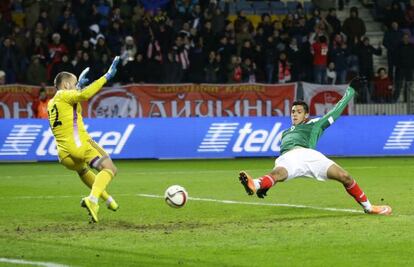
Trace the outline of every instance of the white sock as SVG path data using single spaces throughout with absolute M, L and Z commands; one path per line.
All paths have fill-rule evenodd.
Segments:
M 106 204 L 108 207 L 113 200 L 112 196 L 108 196 L 110 197 L 106 200 Z
M 256 190 L 260 189 L 260 179 L 253 179 L 254 187 L 255 185 Z
M 371 211 L 372 207 L 372 206 L 369 200 L 365 201 L 367 202 L 361 202 L 359 203 L 363 206 L 364 210 L 369 211 Z
M 90 194 L 89 199 L 90 201 L 96 204 L 98 204 L 98 200 L 95 196 L 91 195 Z

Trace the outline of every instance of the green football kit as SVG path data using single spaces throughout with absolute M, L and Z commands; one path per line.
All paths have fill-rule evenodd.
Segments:
M 299 147 L 308 148 L 314 149 L 320 137 L 323 133 L 325 129 L 329 127 L 333 122 L 339 118 L 343 111 L 354 96 L 355 91 L 352 87 L 348 87 L 345 94 L 342 98 L 334 107 L 334 108 L 321 118 L 311 119 L 300 124 L 295 126 L 293 126 L 283 132 L 281 142 L 281 154 L 283 154 L 295 147 Z

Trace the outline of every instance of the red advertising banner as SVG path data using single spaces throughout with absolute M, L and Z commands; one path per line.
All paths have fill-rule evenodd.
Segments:
M 345 92 L 348 86 L 346 85 L 324 85 L 307 83 L 303 82 L 303 88 L 304 100 L 309 106 L 310 111 L 310 115 L 315 116 L 320 116 L 324 115 L 332 109 L 337 102 L 341 99 Z M 354 110 L 354 100 L 351 100 L 346 108 L 343 113 L 345 115 L 352 115 Z
M 8 85 L 0 86 L 0 118 L 33 118 L 33 108 L 32 106 L 39 94 L 40 87 L 27 85 L 14 84 L 12 85 Z M 53 96 L 55 90 L 53 87 L 49 87 L 45 89 L 49 96 Z
M 290 112 L 290 107 L 296 96 L 296 83 L 271 85 L 257 84 L 225 84 L 221 85 L 205 84 L 152 85 L 139 85 L 117 86 L 102 89 L 99 93 L 83 105 L 83 116 L 88 117 L 96 117 L 100 118 L 109 117 L 199 117 L 244 116 L 288 116 Z M 0 118 L 28 118 L 33 117 L 32 106 L 38 95 L 39 87 L 20 85 L 0 86 Z M 47 87 L 47 94 L 52 97 L 54 93 L 53 87 Z
M 89 101 L 88 110 L 88 117 L 204 117 L 249 116 L 282 116 L 290 114 L 290 107 L 296 95 L 296 84 L 273 85 L 251 84 L 222 85 L 192 84 L 170 85 L 131 85 L 123 87 L 118 87 L 108 88 L 100 92 Z

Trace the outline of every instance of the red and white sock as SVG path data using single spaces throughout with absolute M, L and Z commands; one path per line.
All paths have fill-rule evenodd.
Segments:
M 270 175 L 266 175 L 254 180 L 253 181 L 256 188 L 256 190 L 261 189 L 268 189 L 272 187 L 275 183 L 275 182 L 271 176 Z
M 353 180 L 353 182 L 350 186 L 346 187 L 345 187 L 347 192 L 362 206 L 363 206 L 364 210 L 370 211 L 372 208 L 372 206 L 370 202 L 365 194 L 361 189 L 355 180 Z

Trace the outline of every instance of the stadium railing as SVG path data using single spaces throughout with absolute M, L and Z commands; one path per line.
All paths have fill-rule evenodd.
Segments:
M 357 97 L 355 107 L 355 115 L 403 115 L 414 114 L 414 81 L 409 81 L 411 82 L 406 82 L 401 86 L 401 90 L 399 96 L 395 96 L 394 93 L 396 86 L 394 83 L 392 91 L 388 96 L 380 97 L 376 96 L 374 92 L 375 88 L 373 83 L 367 88 L 368 92 L 364 92 L 366 93 L 362 97 L 360 93 Z

